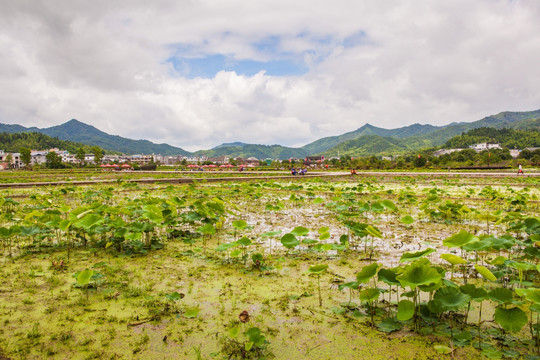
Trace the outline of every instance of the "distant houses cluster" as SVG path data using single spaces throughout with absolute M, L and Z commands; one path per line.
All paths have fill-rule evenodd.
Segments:
M 433 156 L 438 157 L 444 155 L 469 149 L 475 150 L 477 153 L 489 150 L 499 149 L 503 149 L 500 144 L 494 143 L 489 143 L 480 143 L 472 145 L 467 148 L 442 149 L 433 152 Z M 516 149 L 510 149 L 509 152 L 513 159 L 517 159 L 519 156 L 522 150 Z M 537 150 L 539 148 L 526 148 L 526 150 L 533 151 Z
M 215 157 L 199 156 L 193 156 L 189 157 L 180 155 L 174 156 L 165 156 L 157 154 L 147 155 L 141 153 L 136 155 L 104 155 L 101 160 L 101 164 L 136 164 L 140 166 L 146 165 L 152 162 L 171 166 L 183 164 L 194 164 L 211 163 L 219 165 L 226 165 L 230 163 L 231 158 L 224 156 Z M 71 154 L 68 150 L 52 149 L 47 150 L 32 150 L 31 155 L 30 166 L 46 164 L 47 154 L 54 151 L 56 155 L 61 157 L 61 162 L 69 164 L 80 164 L 81 161 L 76 154 Z M 21 154 L 13 152 L 11 153 L 0 150 L 0 170 L 9 168 L 16 169 L 23 168 L 24 164 L 21 158 Z M 232 158 L 238 164 L 257 166 L 260 164 L 260 160 L 254 157 L 243 158 L 241 157 Z M 89 164 L 95 162 L 95 155 L 92 153 L 85 154 L 83 163 Z

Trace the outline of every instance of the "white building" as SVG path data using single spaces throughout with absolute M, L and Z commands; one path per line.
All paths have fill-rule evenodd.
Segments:
M 469 147 L 477 152 L 494 149 L 502 149 L 502 148 L 499 144 L 483 143 L 478 143 L 480 144 L 476 144 Z

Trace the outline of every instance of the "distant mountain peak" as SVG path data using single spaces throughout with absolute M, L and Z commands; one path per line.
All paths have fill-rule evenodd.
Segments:
M 87 124 L 76 119 L 72 119 L 62 124 L 43 129 L 35 128 L 27 128 L 16 125 L 2 125 L 0 128 L 7 132 L 39 132 L 49 136 L 55 138 L 77 142 L 92 146 L 98 146 L 106 150 L 131 154 L 141 153 L 148 154 L 175 155 L 191 155 L 192 153 L 188 152 L 181 148 L 172 146 L 167 144 L 156 144 L 147 140 L 134 140 L 115 135 L 111 135 L 104 132 L 91 125 Z
M 218 149 L 228 147 L 243 147 L 247 145 L 249 145 L 248 144 L 241 142 L 234 142 L 230 143 L 222 143 L 222 144 L 217 146 L 211 149 Z

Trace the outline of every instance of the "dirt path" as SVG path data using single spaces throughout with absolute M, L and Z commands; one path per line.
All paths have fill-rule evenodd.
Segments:
M 0 188 L 25 188 L 49 186 L 60 186 L 64 185 L 79 186 L 102 184 L 109 184 L 118 183 L 119 180 L 130 183 L 149 184 L 156 183 L 179 184 L 183 184 L 203 181 L 207 182 L 254 181 L 258 181 L 281 180 L 285 179 L 292 180 L 298 180 L 307 178 L 322 177 L 326 178 L 347 177 L 351 176 L 349 172 L 311 172 L 304 176 L 276 175 L 276 171 L 270 172 L 257 171 L 248 173 L 244 176 L 240 177 L 216 177 L 194 178 L 188 177 L 166 178 L 120 179 L 87 180 L 75 181 L 61 181 L 39 182 L 17 183 L 1 183 Z M 434 178 L 443 177 L 497 178 L 516 178 L 519 176 L 514 173 L 506 172 L 405 172 L 386 172 L 360 171 L 354 176 L 361 177 L 397 177 L 401 176 L 416 177 L 430 177 Z M 529 177 L 540 178 L 540 173 L 527 173 L 518 177 Z M 169 174 L 173 173 L 181 175 L 187 172 L 166 172 Z M 221 172 L 215 174 L 225 174 L 228 172 Z M 163 172 L 150 173 L 153 174 L 159 174 Z M 208 173 L 208 175 L 214 175 L 214 173 Z

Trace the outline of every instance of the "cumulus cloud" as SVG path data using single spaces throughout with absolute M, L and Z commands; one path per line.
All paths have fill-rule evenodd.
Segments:
M 535 0 L 377 1 L 264 1 L 248 2 L 237 0 L 200 2 L 184 1 L 108 1 L 78 2 L 63 0 L 40 2 L 23 0 L 1 2 L 0 11 L 0 122 L 45 127 L 76 118 L 109 133 L 137 139 L 142 138 L 196 150 L 234 141 L 299 146 L 322 137 L 351 131 L 367 123 L 386 128 L 394 128 L 418 122 L 441 125 L 456 121 L 473 121 L 501 111 L 522 111 L 540 108 L 540 68 L 536 65 L 540 54 L 540 34 L 537 30 L 540 4 Z

